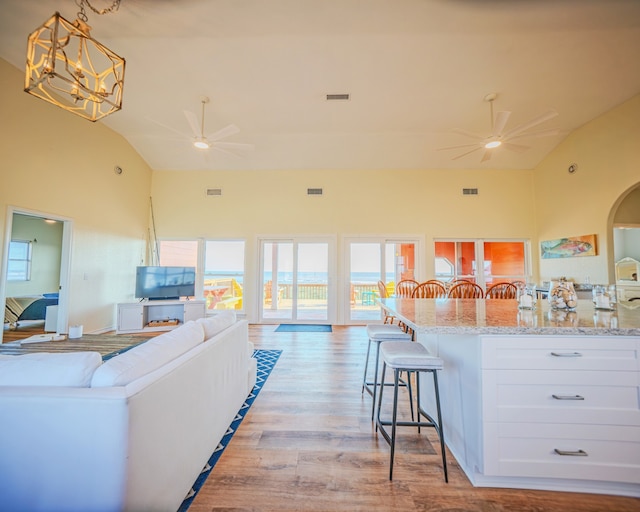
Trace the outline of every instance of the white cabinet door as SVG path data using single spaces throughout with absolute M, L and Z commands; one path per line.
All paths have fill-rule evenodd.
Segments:
M 144 307 L 140 304 L 118 304 L 118 331 L 131 331 L 140 330 L 144 327 L 143 322 L 143 315 Z
M 205 316 L 205 301 L 189 301 L 184 304 L 184 321 L 185 323 L 191 320 L 196 320 Z

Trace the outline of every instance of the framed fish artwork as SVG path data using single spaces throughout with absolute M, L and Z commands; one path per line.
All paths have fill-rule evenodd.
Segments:
M 560 258 L 584 256 L 593 256 L 597 255 L 597 245 L 596 234 L 550 240 L 541 242 L 541 255 L 542 259 Z

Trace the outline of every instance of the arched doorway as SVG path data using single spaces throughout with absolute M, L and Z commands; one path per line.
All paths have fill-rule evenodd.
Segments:
M 608 270 L 610 283 L 615 283 L 615 263 L 626 257 L 634 258 L 640 262 L 640 184 L 639 182 L 622 193 L 612 208 L 609 217 L 609 237 Z

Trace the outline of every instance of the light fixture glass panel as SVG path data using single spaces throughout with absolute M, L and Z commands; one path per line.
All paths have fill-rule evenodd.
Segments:
M 83 21 L 78 19 L 72 24 L 57 12 L 28 37 L 27 62 L 25 80 L 25 91 L 44 100 L 91 121 L 95 121 L 121 109 L 124 80 L 125 60 L 90 36 L 90 27 Z

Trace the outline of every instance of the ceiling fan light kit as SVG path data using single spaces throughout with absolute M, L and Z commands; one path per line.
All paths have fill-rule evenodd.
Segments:
M 494 117 L 493 104 L 497 97 L 497 93 L 491 93 L 484 96 L 483 100 L 489 103 L 490 107 L 491 135 L 486 136 L 459 129 L 452 130 L 453 132 L 476 140 L 475 143 L 439 148 L 439 150 L 460 149 L 468 149 L 464 153 L 454 156 L 452 160 L 459 159 L 481 149 L 485 150 L 480 162 L 490 161 L 493 150 L 499 147 L 503 147 L 511 151 L 522 152 L 529 150 L 528 146 L 513 144 L 511 141 L 521 138 L 552 136 L 560 133 L 556 128 L 537 132 L 528 131 L 536 126 L 558 115 L 555 110 L 549 110 L 527 122 L 521 124 L 508 131 L 504 131 L 511 113 L 507 111 L 498 111 Z
M 76 0 L 80 8 L 77 19 L 72 23 L 65 19 L 57 12 L 42 25 L 28 36 L 27 57 L 24 91 L 91 121 L 95 121 L 121 109 L 124 83 L 125 59 L 91 37 L 84 6 L 85 4 L 98 14 L 115 11 L 119 6 L 121 0 L 115 0 L 110 7 L 99 11 L 92 7 L 88 0 Z

